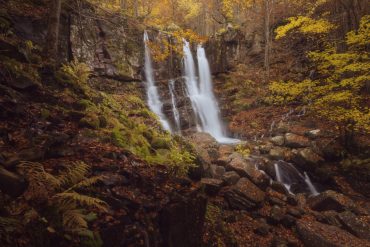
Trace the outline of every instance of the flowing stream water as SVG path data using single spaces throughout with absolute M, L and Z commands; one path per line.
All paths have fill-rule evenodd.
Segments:
M 160 121 L 162 125 L 165 130 L 171 131 L 170 125 L 166 117 L 163 113 L 162 110 L 163 104 L 159 96 L 157 87 L 156 87 L 154 78 L 153 73 L 152 63 L 150 53 L 150 49 L 147 43 L 148 43 L 149 40 L 147 32 L 144 33 L 145 55 L 145 66 L 144 64 L 146 81 L 147 95 L 147 103 L 151 111 L 155 113 L 159 118 Z

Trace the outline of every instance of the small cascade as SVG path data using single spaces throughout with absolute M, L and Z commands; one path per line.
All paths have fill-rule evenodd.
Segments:
M 155 113 L 159 118 L 160 121 L 162 125 L 165 130 L 171 131 L 170 125 L 167 119 L 163 113 L 162 110 L 163 103 L 161 101 L 159 96 L 157 87 L 156 87 L 154 78 L 153 73 L 152 63 L 150 55 L 150 49 L 147 43 L 149 40 L 147 32 L 144 33 L 145 55 L 145 65 L 144 67 L 145 69 L 146 85 L 148 102 L 147 103 L 151 111 Z
M 306 184 L 307 184 L 310 191 L 313 196 L 314 194 L 314 196 L 319 194 L 319 193 L 315 187 L 312 183 L 307 173 L 305 172 L 304 171 L 304 176 Z
M 197 53 L 199 76 L 199 82 L 197 79 L 195 69 L 194 61 L 189 44 L 185 39 L 184 41 L 184 56 L 185 78 L 188 96 L 190 98 L 193 110 L 196 116 L 197 130 L 209 133 L 211 135 L 220 143 L 237 143 L 239 140 L 226 137 L 224 133 L 219 115 L 219 110 L 217 102 L 213 92 L 211 74 L 208 61 L 206 57 L 204 48 L 198 45 Z
M 175 82 L 172 78 L 170 81 L 169 79 L 169 90 L 171 97 L 172 108 L 173 114 L 177 129 L 178 132 L 182 132 L 181 131 L 180 117 L 179 112 L 176 105 L 175 88 Z
M 290 163 L 281 160 L 274 164 L 274 167 L 277 181 L 282 183 L 286 187 L 289 192 L 293 194 L 296 192 L 309 192 L 313 195 L 315 195 L 319 194 L 317 190 L 312 183 L 306 172 L 303 175 Z

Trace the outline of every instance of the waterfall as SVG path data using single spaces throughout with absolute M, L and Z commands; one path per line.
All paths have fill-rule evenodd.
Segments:
M 150 55 L 150 49 L 147 43 L 149 40 L 147 32 L 144 33 L 145 55 L 145 66 L 144 64 L 146 81 L 147 96 L 148 100 L 147 103 L 151 111 L 155 113 L 158 116 L 161 123 L 164 129 L 170 131 L 171 133 L 171 129 L 169 124 L 165 116 L 162 111 L 162 108 L 163 104 L 160 99 L 158 92 L 158 90 L 155 84 L 153 73 L 152 63 Z
M 175 82 L 172 78 L 170 81 L 169 79 L 169 91 L 171 96 L 172 108 L 173 113 L 177 129 L 177 131 L 181 132 L 181 130 L 180 117 L 179 112 L 176 105 L 175 88 Z
M 277 181 L 282 183 L 287 189 L 290 193 L 294 193 L 292 192 L 294 185 L 298 190 L 302 190 L 306 191 L 308 190 L 312 195 L 316 195 L 319 194 L 317 190 L 313 184 L 305 171 L 303 176 L 293 165 L 284 161 L 281 160 L 274 164 L 274 167 Z
M 219 110 L 217 102 L 213 92 L 211 74 L 208 61 L 206 57 L 204 48 L 198 45 L 197 53 L 199 76 L 199 83 L 196 76 L 194 61 L 189 44 L 185 39 L 183 48 L 184 54 L 185 79 L 186 83 L 188 97 L 190 98 L 193 110 L 196 116 L 196 122 L 198 131 L 206 132 L 213 136 L 219 143 L 237 143 L 239 140 L 226 137 L 224 133 L 219 115 Z

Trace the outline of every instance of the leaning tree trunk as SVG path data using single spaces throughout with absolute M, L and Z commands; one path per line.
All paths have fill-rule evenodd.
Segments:
M 45 58 L 50 59 L 51 62 L 57 63 L 58 59 L 58 50 L 59 28 L 60 21 L 61 5 L 61 0 L 50 0 L 49 14 L 48 23 L 48 28 L 47 32 L 46 43 L 44 47 L 44 54 Z

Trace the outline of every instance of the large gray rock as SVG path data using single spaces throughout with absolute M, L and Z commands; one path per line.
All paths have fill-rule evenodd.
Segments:
M 309 221 L 306 219 L 300 219 L 297 223 L 297 229 L 300 236 L 305 246 L 310 247 L 344 247 L 342 246 L 351 247 L 360 247 L 358 246 L 366 247 L 370 247 L 370 242 L 362 240 L 343 230 L 339 228 L 334 226 L 328 225 L 313 221 Z
M 285 145 L 288 147 L 293 148 L 297 148 L 308 147 L 310 144 L 310 140 L 307 138 L 303 136 L 298 135 L 291 133 L 286 133 L 284 137 L 285 139 Z
M 244 210 L 253 208 L 258 206 L 264 201 L 265 197 L 265 193 L 261 190 L 248 179 L 246 178 L 241 178 L 237 183 L 237 184 L 231 187 L 230 190 L 225 193 L 225 196 L 229 204 L 232 209 Z

